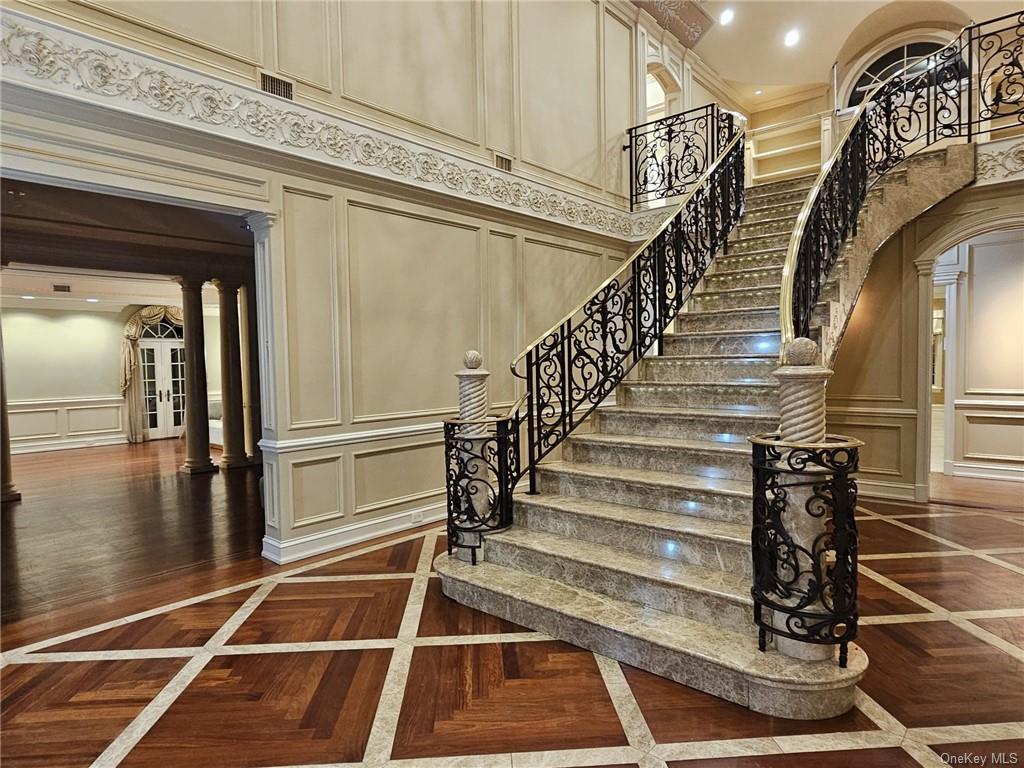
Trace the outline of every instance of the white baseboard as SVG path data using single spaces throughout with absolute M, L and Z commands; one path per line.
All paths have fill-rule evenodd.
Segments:
M 1024 482 L 1024 466 L 1004 466 L 966 462 L 951 462 L 953 476 L 962 477 L 1020 482 Z
M 282 541 L 268 536 L 264 536 L 262 556 L 276 564 L 288 564 L 312 556 L 362 542 L 379 536 L 404 530 L 445 519 L 447 512 L 444 500 L 425 506 L 327 531 L 311 534 L 286 541 Z
M 863 480 L 857 479 L 858 496 L 866 496 L 878 498 L 894 499 L 908 501 L 915 501 L 918 494 L 915 485 L 910 484 Z
M 11 449 L 12 455 L 106 446 L 125 444 L 129 443 L 125 434 L 120 433 L 111 435 L 75 438 L 63 438 L 33 441 L 12 442 Z

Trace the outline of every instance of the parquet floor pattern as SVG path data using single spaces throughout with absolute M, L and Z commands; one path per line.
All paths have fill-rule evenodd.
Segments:
M 5 768 L 156 767 L 242 768 L 327 765 L 338 768 L 812 768 L 824 765 L 882 768 L 959 764 L 1024 765 L 1024 540 L 1024 516 L 1006 509 L 905 504 L 864 502 L 858 518 L 865 536 L 861 560 L 861 643 L 871 660 L 853 711 L 833 720 L 804 722 L 771 718 L 454 603 L 444 596 L 431 562 L 446 549 L 442 530 L 410 534 L 297 564 L 212 592 L 4 651 L 0 676 L 0 760 Z

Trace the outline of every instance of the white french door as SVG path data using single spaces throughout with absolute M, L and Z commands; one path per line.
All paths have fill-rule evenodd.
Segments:
M 141 380 L 143 387 L 143 402 L 145 419 L 148 430 L 148 440 L 180 436 L 184 429 L 185 407 L 184 381 L 185 371 L 184 342 L 176 339 L 144 339 L 139 342 Z

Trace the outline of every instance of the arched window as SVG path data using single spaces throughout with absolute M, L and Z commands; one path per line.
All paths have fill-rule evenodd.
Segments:
M 928 42 L 911 42 L 893 49 L 875 59 L 864 71 L 855 83 L 848 100 L 847 107 L 857 107 L 875 87 L 921 58 L 927 56 L 944 47 L 940 42 Z M 928 66 L 928 61 L 922 61 L 910 71 L 915 74 L 919 71 L 924 71 Z
M 160 339 L 164 338 L 179 339 L 183 339 L 183 326 L 162 320 L 158 323 L 144 326 L 141 334 L 141 338 L 147 338 Z

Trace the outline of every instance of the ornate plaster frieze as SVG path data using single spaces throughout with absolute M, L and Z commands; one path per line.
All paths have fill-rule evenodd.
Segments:
M 715 21 L 700 7 L 701 3 L 691 0 L 634 0 L 634 4 L 651 15 L 659 25 L 668 31 L 688 48 L 692 48 L 711 27 Z
M 633 214 L 547 185 L 501 172 L 479 162 L 275 97 L 253 88 L 235 84 L 26 15 L 7 10 L 3 14 L 0 48 L 3 81 L 16 83 L 275 150 L 382 178 L 392 180 L 619 238 L 636 239 L 647 235 L 665 216 L 664 210 Z
M 977 185 L 981 185 L 1013 181 L 1024 179 L 1024 140 L 1016 137 L 987 143 L 979 144 L 977 150 Z

